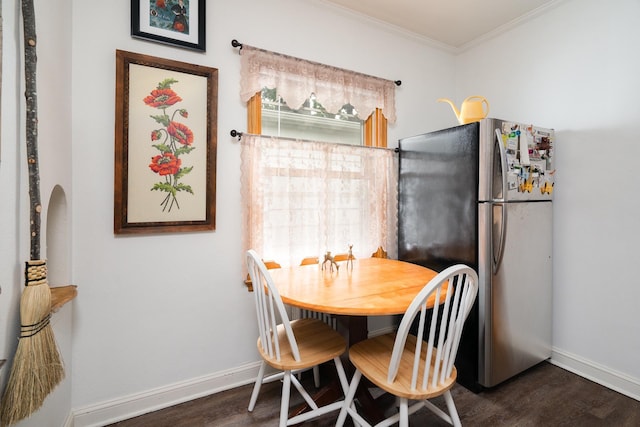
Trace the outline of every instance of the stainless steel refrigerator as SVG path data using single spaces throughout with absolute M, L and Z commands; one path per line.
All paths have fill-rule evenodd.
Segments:
M 552 201 L 554 185 L 554 130 L 487 117 L 482 121 L 401 139 L 399 143 L 399 186 L 398 251 L 399 259 L 423 265 L 438 271 L 461 261 L 477 269 L 480 281 L 478 298 L 465 326 L 456 364 L 459 383 L 474 391 L 494 386 L 550 357 L 551 352 L 552 280 Z

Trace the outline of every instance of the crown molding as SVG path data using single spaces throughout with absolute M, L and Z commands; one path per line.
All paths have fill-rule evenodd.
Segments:
M 372 24 L 386 31 L 454 55 L 460 54 L 474 47 L 509 31 L 545 13 L 568 0 L 555 0 L 545 4 L 515 19 L 504 24 L 477 38 L 470 42 L 457 46 L 447 44 L 395 25 L 350 9 L 327 0 L 310 0 L 311 2 L 332 10 L 337 13 L 355 20 L 369 24 Z

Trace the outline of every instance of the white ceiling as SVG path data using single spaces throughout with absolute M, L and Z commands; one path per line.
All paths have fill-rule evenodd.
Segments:
M 405 30 L 457 51 L 468 45 L 506 29 L 517 23 L 536 15 L 560 0 L 324 0 L 329 3 Z

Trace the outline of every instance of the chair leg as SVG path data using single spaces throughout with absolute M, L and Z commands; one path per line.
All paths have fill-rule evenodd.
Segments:
M 360 371 L 356 369 L 344 401 L 336 423 L 336 427 L 343 427 L 348 411 L 352 405 L 354 397 L 360 381 L 362 375 Z
M 451 417 L 452 423 L 454 427 L 461 427 L 461 421 L 458 414 L 453 398 L 449 390 L 444 394 L 445 401 L 449 412 L 449 416 Z
M 285 427 L 287 426 L 289 407 L 290 390 L 291 382 L 291 371 L 285 371 L 283 379 L 283 383 L 281 399 L 280 418 L 279 423 L 279 427 Z
M 349 383 L 340 356 L 334 358 L 334 363 L 343 392 L 345 397 L 349 389 Z
M 400 418 L 399 423 L 399 427 L 407 427 L 409 426 L 408 419 L 408 402 L 407 398 L 400 398 L 400 403 L 399 412 Z
M 289 378 L 291 378 L 291 384 L 296 388 L 299 393 L 303 398 L 311 410 L 315 410 L 319 408 L 316 403 L 296 377 L 297 376 L 293 375 Z
M 250 399 L 250 402 L 248 407 L 248 411 L 251 412 L 253 411 L 263 380 L 266 363 L 262 360 L 259 370 Z
M 320 387 L 320 383 L 319 366 L 317 365 L 313 367 L 313 371 L 314 383 L 315 387 L 318 388 Z

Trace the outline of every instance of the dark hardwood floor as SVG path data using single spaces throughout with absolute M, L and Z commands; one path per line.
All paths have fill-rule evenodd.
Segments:
M 548 363 L 544 362 L 495 388 L 475 394 L 456 384 L 452 392 L 462 423 L 467 426 L 576 426 L 585 427 L 594 426 L 623 427 L 640 426 L 640 402 L 592 382 Z M 250 414 L 247 410 L 252 385 L 245 386 L 219 393 L 111 425 L 111 427 L 165 427 L 274 426 L 278 424 L 280 393 L 280 382 L 264 385 L 254 411 Z M 424 408 L 410 417 L 411 426 L 444 426 L 449 425 Z M 308 427 L 320 427 L 333 426 L 337 417 L 336 411 L 316 420 L 302 424 Z M 301 402 L 298 394 L 292 387 L 292 402 Z M 444 401 L 436 398 L 433 402 L 444 408 Z M 310 382 L 310 378 L 304 378 L 305 385 Z

